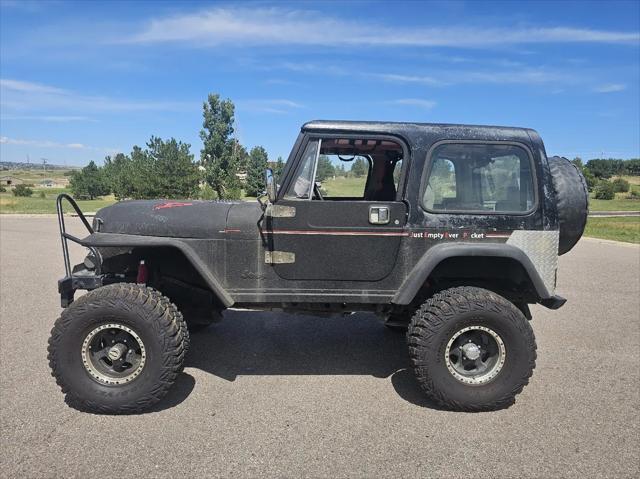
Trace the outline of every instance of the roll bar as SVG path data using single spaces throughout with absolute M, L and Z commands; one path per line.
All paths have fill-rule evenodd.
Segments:
M 64 219 L 64 214 L 62 204 L 64 199 L 70 204 L 77 214 L 90 234 L 94 234 L 94 230 L 87 220 L 74 199 L 68 194 L 63 193 L 58 195 L 56 201 L 56 207 L 62 247 L 65 270 L 65 274 L 67 277 L 71 276 L 72 271 L 71 270 L 68 247 L 68 239 L 78 244 L 82 244 L 82 240 L 66 232 L 66 227 Z M 93 248 L 89 247 L 89 248 L 94 254 L 96 253 Z

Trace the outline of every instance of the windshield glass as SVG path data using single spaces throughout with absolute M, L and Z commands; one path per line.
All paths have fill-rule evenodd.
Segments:
M 290 198 L 303 199 L 310 199 L 313 192 L 313 178 L 315 174 L 316 164 L 319 148 L 319 140 L 313 140 L 307 144 L 301 163 L 295 178 L 285 196 Z

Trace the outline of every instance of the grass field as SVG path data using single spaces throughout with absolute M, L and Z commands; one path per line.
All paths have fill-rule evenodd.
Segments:
M 323 182 L 322 183 L 322 189 L 326 191 L 328 197 L 334 196 L 349 197 L 360 197 L 363 195 L 366 178 L 362 177 L 359 178 L 355 177 L 338 177 L 334 179 L 329 179 Z
M 589 211 L 640 211 L 640 199 L 627 199 L 626 197 L 629 193 L 617 193 L 615 199 L 611 200 L 599 200 L 592 198 L 589 199 Z
M 16 197 L 11 192 L 4 193 L 0 193 L 0 213 L 3 214 L 11 213 L 16 214 L 41 214 L 56 213 L 55 200 L 58 194 L 69 191 L 62 189 L 44 188 L 42 189 L 35 188 L 33 196 L 29 197 Z M 77 200 L 78 204 L 83 212 L 93 212 L 105 206 L 112 204 L 117 200 L 112 196 L 108 196 L 103 198 L 94 200 Z M 64 208 L 65 212 L 71 212 L 72 208 L 66 202 Z M 45 192 L 45 198 L 40 198 L 40 192 Z
M 584 235 L 590 237 L 635 243 L 640 243 L 640 217 L 615 217 L 607 218 L 589 217 Z
M 600 200 L 593 198 L 593 193 L 591 196 L 589 202 L 589 207 L 590 211 L 640 211 L 640 199 L 628 199 L 629 193 L 616 193 L 616 198 L 612 200 Z M 640 177 L 623 176 L 631 185 L 631 190 L 640 193 Z
M 64 186 L 68 185 L 70 176 L 64 174 L 73 171 L 70 169 L 66 170 L 62 169 L 42 170 L 37 169 L 29 170 L 0 170 L 0 177 L 9 176 L 17 178 L 27 183 L 33 184 L 39 186 L 44 179 L 52 180 L 56 183 Z

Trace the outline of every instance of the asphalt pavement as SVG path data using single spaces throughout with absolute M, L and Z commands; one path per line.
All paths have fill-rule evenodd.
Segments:
M 12 217 L 0 215 L 0 477 L 332 477 L 471 477 L 475 478 L 552 477 L 640 477 L 640 247 L 586 238 L 560 260 L 558 292 L 568 298 L 566 306 L 556 312 L 534 306 L 532 323 L 538 342 L 538 363 L 530 384 L 509 409 L 486 413 L 457 413 L 440 410 L 424 399 L 409 369 L 404 336 L 387 330 L 374 316 L 366 314 L 329 318 L 228 310 L 222 322 L 193 337 L 184 372 L 168 396 L 152 412 L 130 416 L 102 416 L 79 412 L 68 406 L 50 374 L 46 358 L 47 339 L 53 323 L 60 312 L 57 279 L 64 273 L 55 218 Z

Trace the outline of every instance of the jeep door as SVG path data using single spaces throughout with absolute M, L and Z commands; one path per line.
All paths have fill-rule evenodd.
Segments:
M 400 199 L 402 164 L 408 150 L 399 140 L 376 136 L 358 137 L 343 136 L 307 137 L 280 189 L 276 203 L 268 208 L 263 230 L 268 243 L 268 257 L 279 277 L 289 280 L 352 281 L 372 282 L 380 281 L 389 275 L 395 266 L 407 216 L 407 207 Z

